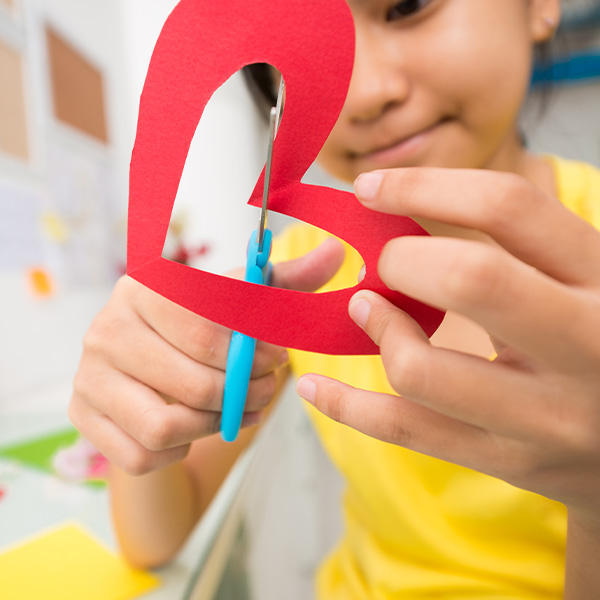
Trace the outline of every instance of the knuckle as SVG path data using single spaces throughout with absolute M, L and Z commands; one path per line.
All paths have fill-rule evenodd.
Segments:
M 109 316 L 102 313 L 95 318 L 87 332 L 84 334 L 83 343 L 84 351 L 95 354 L 101 354 L 105 353 L 110 344 L 122 338 L 128 330 L 129 320 L 113 314 Z
M 401 180 L 401 188 L 404 196 L 410 198 L 418 197 L 419 192 L 423 184 L 424 180 L 428 175 L 429 169 L 410 168 L 402 169 Z M 399 188 L 395 173 L 391 172 L 385 176 L 380 189 L 379 197 L 382 198 L 388 197 L 395 198 Z
M 217 402 L 221 401 L 223 395 L 224 379 L 224 373 L 220 371 L 218 375 L 213 372 L 202 377 L 198 382 L 198 388 L 195 394 L 196 399 L 200 398 L 200 402 L 201 406 L 196 406 L 196 408 L 206 408 L 213 407 Z M 196 400 L 196 404 L 198 404 L 198 400 Z
M 129 294 L 134 290 L 143 287 L 135 280 L 127 275 L 121 275 L 116 282 L 114 289 L 116 294 Z
M 213 377 L 204 372 L 201 377 L 187 377 L 182 379 L 179 383 L 179 387 L 178 400 L 190 407 L 200 409 L 205 408 L 210 405 L 216 395 L 216 385 Z
M 542 467 L 538 458 L 532 454 L 523 454 L 506 462 L 504 469 L 507 475 L 506 479 L 516 485 L 525 487 L 535 480 Z
M 401 395 L 418 397 L 423 394 L 426 383 L 426 373 L 427 357 L 419 345 L 406 343 L 399 345 L 397 343 L 384 341 L 381 347 L 381 354 L 389 381 L 394 390 Z
M 85 352 L 94 352 L 103 348 L 105 329 L 101 324 L 99 317 L 96 317 L 89 328 L 84 335 L 83 340 L 83 347 Z
M 87 371 L 81 367 L 76 373 L 73 379 L 72 388 L 73 386 L 73 393 L 70 408 L 72 407 L 76 399 L 81 398 L 86 396 L 89 388 L 90 388 L 88 380 Z
M 258 376 L 265 374 L 272 370 L 277 366 L 278 360 L 282 352 L 282 350 L 273 345 L 259 342 L 256 346 L 253 368 L 253 375 Z
M 77 399 L 78 398 L 77 394 L 74 394 L 68 406 L 67 411 L 67 415 L 71 423 L 80 431 L 82 431 L 83 423 L 83 417 L 82 413 L 81 408 Z
M 219 432 L 221 424 L 221 412 L 206 412 L 206 422 L 204 435 L 210 435 Z
M 134 476 L 139 476 L 147 474 L 155 468 L 155 460 L 152 453 L 143 448 L 137 446 L 132 448 L 125 454 L 121 457 L 118 463 L 119 467 L 128 474 Z
M 188 351 L 191 357 L 200 363 L 212 365 L 218 364 L 221 357 L 220 349 L 222 348 L 222 339 L 223 333 L 221 329 L 214 324 L 203 319 L 190 327 L 188 342 Z
M 515 440 L 500 439 L 493 434 L 489 434 L 495 441 L 495 463 L 488 474 L 499 478 L 519 487 L 530 489 L 533 482 L 537 480 L 544 470 L 545 464 L 539 452 L 530 444 Z
M 566 453 L 581 457 L 584 461 L 591 455 L 597 455 L 600 451 L 600 440 L 598 434 L 598 422 L 594 419 L 590 419 L 588 415 L 563 415 L 559 422 L 556 423 L 554 435 L 556 440 L 555 444 L 559 447 L 566 448 Z
M 496 178 L 494 193 L 488 195 L 485 202 L 481 203 L 481 216 L 484 225 L 492 230 L 501 229 L 512 224 L 516 220 L 521 219 L 530 208 L 530 201 L 537 196 L 534 192 L 535 188 L 520 176 L 510 173 L 499 173 Z
M 249 387 L 248 394 L 247 409 L 258 410 L 263 408 L 269 404 L 273 398 L 275 394 L 277 386 L 277 377 L 273 372 L 258 379 L 251 380 Z
M 140 442 L 145 449 L 156 452 L 166 449 L 170 446 L 173 438 L 173 426 L 167 414 L 162 412 L 157 412 L 147 413 L 143 423 L 143 427 L 140 434 Z
M 347 395 L 344 389 L 337 386 L 328 386 L 327 393 L 325 394 L 317 394 L 315 405 L 323 412 L 333 420 L 340 423 L 347 423 L 348 404 Z
M 494 249 L 479 245 L 476 252 L 464 253 L 450 264 L 445 276 L 441 281 L 445 294 L 462 304 L 472 304 L 488 300 L 492 298 L 501 297 L 506 291 L 506 282 L 503 277 L 503 269 L 499 268 L 496 251 Z
M 375 437 L 380 437 L 389 442 L 405 447 L 410 447 L 412 439 L 411 431 L 406 426 L 405 420 L 400 410 L 395 405 L 390 405 L 384 414 L 384 418 L 378 419 L 376 424 L 377 429 Z
M 391 311 L 386 311 L 375 309 L 372 309 L 366 324 L 365 328 L 374 341 L 380 345 L 384 343 L 386 339 L 386 333 L 390 331 L 390 325 L 394 319 L 394 315 Z

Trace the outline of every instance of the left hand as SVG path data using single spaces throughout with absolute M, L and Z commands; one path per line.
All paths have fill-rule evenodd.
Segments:
M 485 233 L 496 243 L 439 237 L 401 237 L 388 242 L 379 260 L 379 274 L 386 286 L 441 309 L 457 312 L 487 329 L 499 353 L 494 361 L 452 350 L 434 347 L 414 320 L 373 292 L 361 291 L 351 299 L 349 314 L 379 346 L 387 377 L 398 396 L 363 391 L 321 376 L 306 375 L 298 382 L 298 392 L 324 414 L 371 436 L 483 472 L 566 504 L 584 520 L 600 524 L 600 246 L 600 233 L 536 187 L 516 175 L 481 170 L 433 169 L 384 170 L 359 177 L 356 193 L 365 206 L 381 212 L 433 220 Z

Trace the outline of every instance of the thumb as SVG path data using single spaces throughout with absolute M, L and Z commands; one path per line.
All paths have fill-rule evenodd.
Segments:
M 345 252 L 343 245 L 334 238 L 328 238 L 325 242 L 307 254 L 297 259 L 276 264 L 273 269 L 271 286 L 281 288 L 307 292 L 311 292 L 320 288 L 332 278 L 343 263 Z

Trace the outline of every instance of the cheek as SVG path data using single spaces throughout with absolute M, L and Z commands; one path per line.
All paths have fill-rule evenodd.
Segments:
M 349 154 L 348 146 L 344 137 L 341 122 L 332 129 L 327 140 L 318 155 L 316 160 L 320 166 L 324 169 L 331 175 L 343 181 L 352 183 L 359 173 L 355 171 L 354 163 Z M 342 114 L 340 121 L 344 118 Z
M 490 2 L 481 1 L 470 5 L 470 23 L 458 23 L 446 29 L 449 34 L 437 38 L 440 43 L 436 44 L 441 63 L 438 70 L 439 80 L 448 93 L 452 94 L 465 112 L 465 117 L 473 119 L 477 122 L 498 119 L 502 121 L 516 117 L 529 86 L 532 52 L 531 43 L 522 10 L 513 0 L 504 0 L 500 3 L 493 3 L 496 11 L 490 11 Z M 478 35 L 463 34 L 474 29 L 473 23 L 478 23 Z

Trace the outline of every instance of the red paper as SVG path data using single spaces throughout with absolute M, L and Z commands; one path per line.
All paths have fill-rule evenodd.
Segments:
M 211 320 L 251 336 L 287 347 L 331 354 L 376 354 L 379 349 L 347 315 L 348 301 L 357 290 L 367 288 L 376 291 L 413 316 L 430 336 L 442 320 L 442 313 L 386 288 L 377 275 L 376 263 L 386 241 L 402 235 L 426 235 L 425 231 L 410 219 L 377 213 L 364 208 L 351 193 L 301 183 L 301 179 L 315 158 L 336 121 L 344 103 L 352 71 L 354 55 L 354 23 L 345 0 L 309 0 L 286 2 L 279 0 L 225 0 L 181 0 L 168 19 L 156 44 L 141 99 L 137 135 L 131 163 L 128 244 L 128 274 L 163 296 Z M 188 151 L 204 108 L 215 90 L 244 65 L 259 62 L 272 63 L 283 75 L 286 85 L 285 109 L 274 147 L 269 209 L 309 222 L 345 240 L 361 254 L 367 267 L 365 280 L 353 288 L 318 294 L 285 290 L 238 281 L 172 262 L 161 256 L 175 198 Z M 261 205 L 264 170 L 248 203 Z

